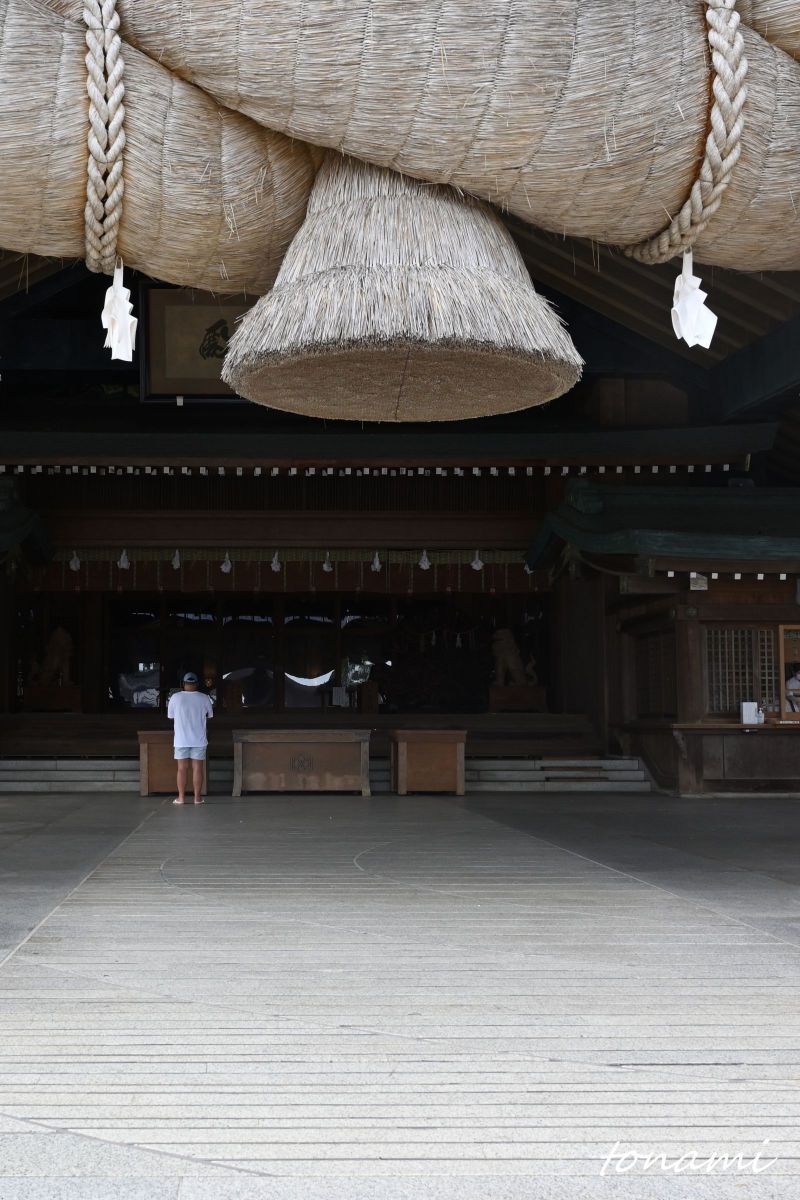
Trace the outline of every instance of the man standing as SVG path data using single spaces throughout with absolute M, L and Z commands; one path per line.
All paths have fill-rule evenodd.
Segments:
M 198 676 L 192 672 L 188 672 L 183 676 L 182 689 L 169 699 L 167 717 L 174 721 L 174 756 L 177 761 L 177 779 L 178 797 L 172 802 L 177 805 L 184 805 L 189 761 L 192 760 L 192 783 L 195 805 L 202 804 L 203 765 L 206 758 L 207 742 L 206 721 L 213 716 L 213 708 L 210 698 L 198 690 Z

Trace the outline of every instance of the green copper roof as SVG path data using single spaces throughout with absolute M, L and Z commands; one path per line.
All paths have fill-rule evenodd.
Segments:
M 586 480 L 576 480 L 569 484 L 564 502 L 546 517 L 526 556 L 530 568 L 549 566 L 567 543 L 588 554 L 646 557 L 696 558 L 710 560 L 800 560 L 800 489 L 760 489 L 750 486 L 712 488 L 598 486 Z

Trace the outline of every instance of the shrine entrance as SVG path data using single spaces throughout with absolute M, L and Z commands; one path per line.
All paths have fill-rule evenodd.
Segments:
M 196 672 L 219 714 L 316 712 L 321 720 L 334 711 L 397 714 L 547 712 L 550 660 L 548 595 L 440 594 L 423 596 L 345 592 L 277 594 L 163 594 L 23 595 L 18 599 L 14 640 L 18 712 L 59 711 L 164 715 L 169 698 L 186 671 Z M 45 678 L 42 670 L 57 637 L 70 681 Z

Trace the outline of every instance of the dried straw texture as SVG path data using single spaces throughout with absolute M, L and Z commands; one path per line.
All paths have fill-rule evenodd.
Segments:
M 742 19 L 767 40 L 780 47 L 795 58 L 800 58 L 800 5 L 797 0 L 738 0 L 737 7 L 741 13 Z
M 274 289 L 244 317 L 229 346 L 222 377 L 242 395 L 269 406 L 310 415 L 361 420 L 415 421 L 461 419 L 529 407 L 564 393 L 579 379 L 582 362 L 561 322 L 544 299 L 536 295 L 518 249 L 491 209 L 444 187 L 432 186 L 331 153 L 327 156 L 313 189 L 307 219 L 288 252 Z
M 263 293 L 272 284 L 286 248 L 302 222 L 315 168 L 313 151 L 221 108 L 213 99 L 130 47 L 125 48 L 126 117 L 125 192 L 118 248 L 126 263 L 163 280 L 219 292 Z M 88 117 L 84 29 L 27 0 L 0 0 L 0 244 L 14 250 L 61 257 L 83 257 Z
M 218 0 L 119 0 L 123 31 L 134 44 L 261 124 L 420 178 L 457 185 L 550 230 L 626 246 L 660 233 L 688 196 L 701 160 L 709 120 L 710 80 L 703 3 L 690 0 L 422 0 L 231 0 L 222 19 Z M 800 150 L 800 67 L 750 29 L 744 31 L 750 70 L 742 156 L 720 210 L 695 249 L 702 261 L 749 270 L 800 267 L 800 228 L 793 195 Z M 764 27 L 780 0 L 750 0 L 751 18 Z M 80 0 L 58 0 L 77 10 Z

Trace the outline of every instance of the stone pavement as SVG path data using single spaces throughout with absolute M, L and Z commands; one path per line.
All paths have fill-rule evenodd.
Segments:
M 653 796 L 410 798 L 310 796 L 213 800 L 197 810 L 127 796 L 0 798 L 0 1058 L 0 1200 L 480 1200 L 634 1200 L 795 1197 L 800 1183 L 800 863 L 800 811 L 791 800 L 680 801 Z M 743 1169 L 675 1172 L 641 1164 L 648 1151 L 675 1159 L 695 1151 L 697 1165 L 713 1154 L 742 1155 Z M 602 1166 L 615 1144 L 629 1173 Z

